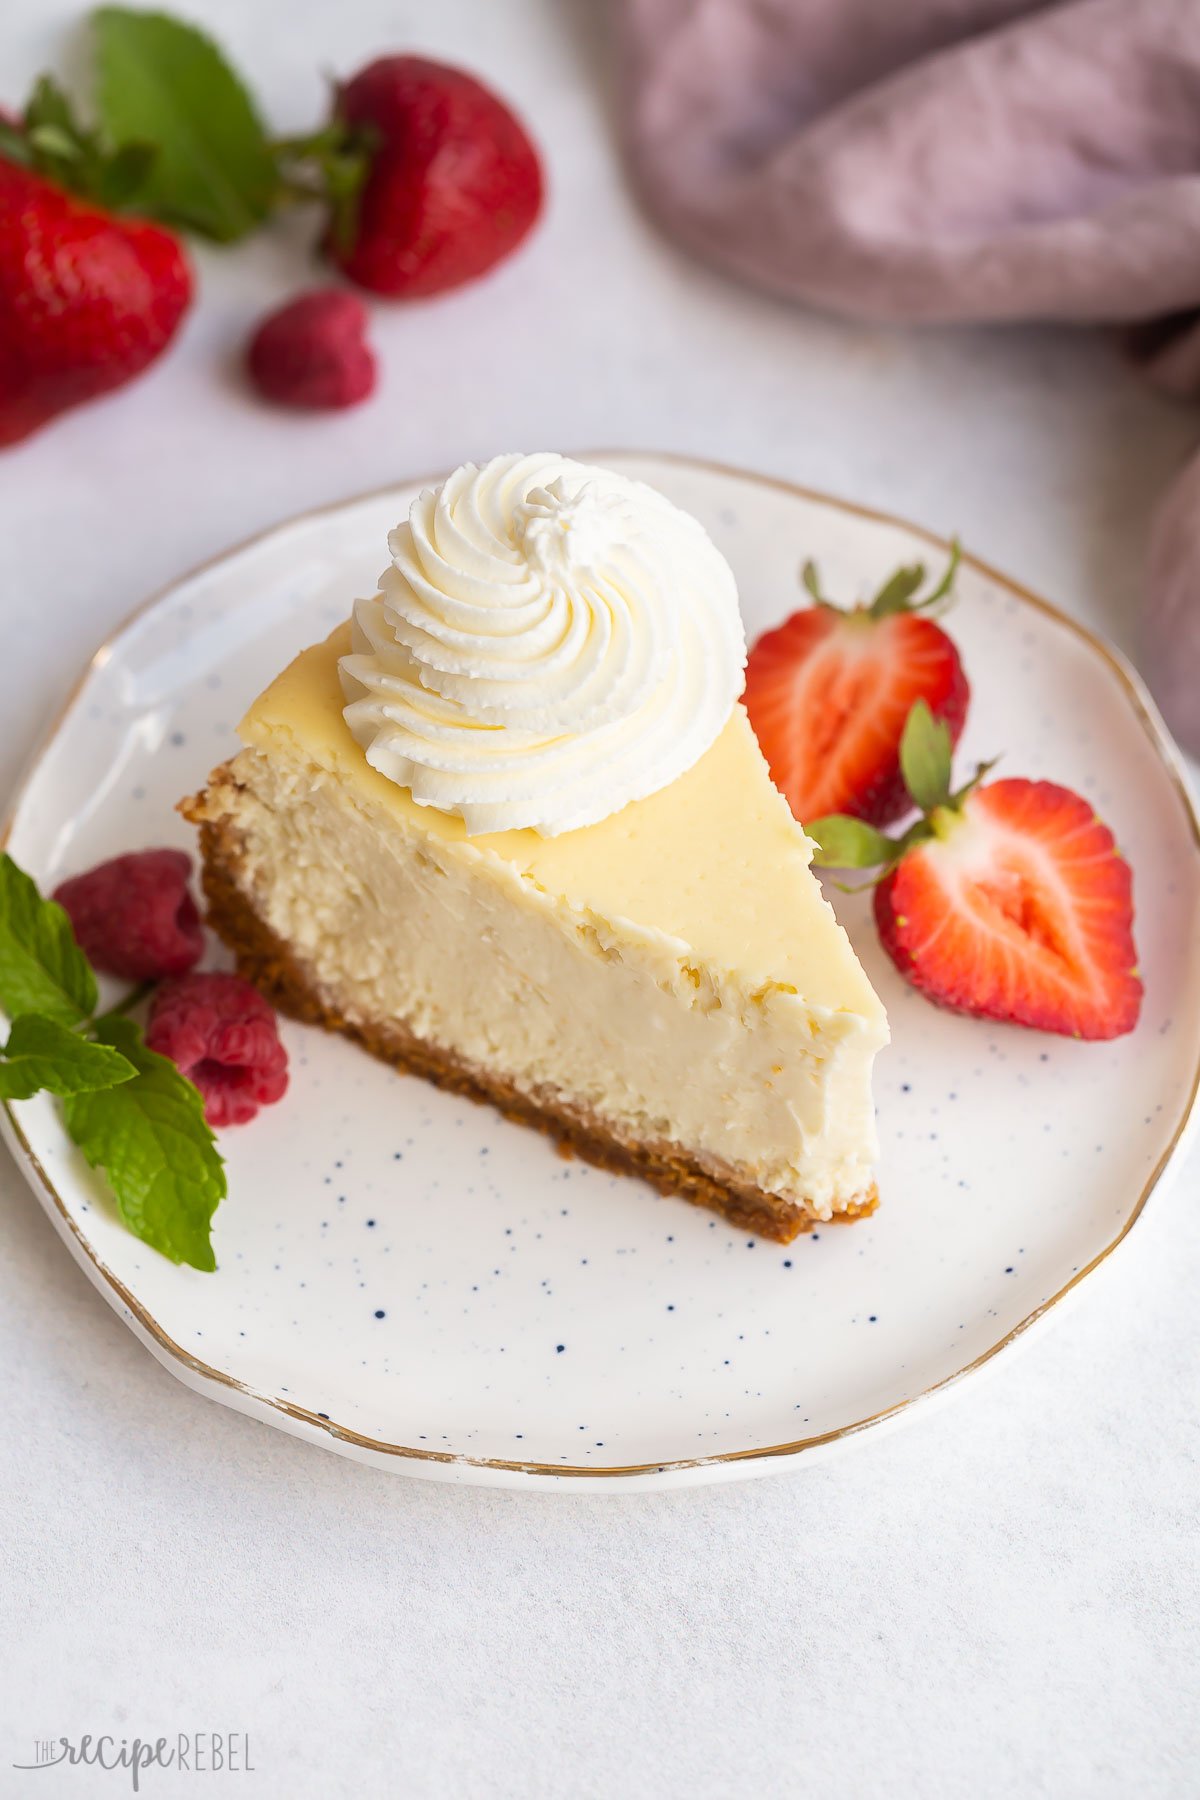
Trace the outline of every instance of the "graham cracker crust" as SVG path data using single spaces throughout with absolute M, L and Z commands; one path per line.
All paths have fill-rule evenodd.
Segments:
M 574 1154 L 607 1171 L 639 1177 L 660 1192 L 715 1211 L 739 1229 L 785 1244 L 822 1220 L 802 1207 L 740 1180 L 733 1171 L 696 1158 L 673 1144 L 626 1140 L 588 1109 L 572 1106 L 557 1095 L 524 1092 L 500 1074 L 474 1065 L 416 1036 L 399 1020 L 382 1025 L 350 1021 L 322 996 L 295 955 L 261 919 L 236 879 L 242 856 L 238 832 L 228 818 L 212 816 L 207 793 L 181 801 L 179 811 L 199 827 L 203 890 L 208 903 L 208 922 L 235 955 L 238 970 L 285 1015 L 352 1038 L 374 1056 L 402 1072 L 419 1075 L 445 1089 L 497 1108 L 504 1116 L 536 1128 L 555 1140 L 563 1154 Z M 879 1202 L 874 1184 L 828 1222 L 848 1222 L 871 1214 Z M 211 777 L 214 787 L 236 784 L 227 764 Z

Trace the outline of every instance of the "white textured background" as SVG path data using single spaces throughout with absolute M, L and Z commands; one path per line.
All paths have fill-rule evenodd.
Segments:
M 1200 1791 L 1200 1663 L 1197 1412 L 1200 1163 L 1196 1158 L 1054 1330 L 903 1432 L 864 1441 L 830 1466 L 735 1486 L 647 1498 L 533 1497 L 407 1482 L 333 1459 L 189 1394 L 152 1361 L 78 1272 L 6 1155 L 0 1168 L 0 1365 L 7 1373 L 0 1462 L 0 1795 L 118 1794 L 127 1777 L 63 1769 L 18 1776 L 36 1735 L 249 1730 L 256 1773 L 224 1784 L 289 1800 L 345 1796 L 941 1796 L 1175 1797 Z M 679 258 L 637 215 L 612 153 L 605 8 L 578 0 L 444 0 L 418 11 L 367 0 L 194 0 L 253 79 L 277 128 L 302 129 L 321 108 L 323 72 L 347 73 L 380 50 L 418 48 L 470 64 L 520 104 L 546 151 L 553 194 L 531 246 L 487 283 L 434 303 L 375 312 L 385 378 L 372 404 L 332 421 L 264 411 L 237 384 L 236 352 L 254 316 L 308 279 L 300 227 L 231 252 L 200 254 L 201 297 L 170 360 L 125 394 L 62 422 L 0 461 L 0 784 L 6 790 L 95 643 L 148 592 L 250 532 L 306 506 L 503 448 L 626 446 L 681 449 L 779 473 L 961 533 L 970 547 L 1132 648 L 1140 561 L 1151 504 L 1198 435 L 1200 416 L 1148 396 L 1102 343 L 1050 332 L 896 334 L 841 327 L 742 292 Z M 0 29 L 5 102 L 19 101 L 37 69 L 82 60 L 73 4 L 9 0 Z M 220 1792 L 221 1778 L 148 1774 L 144 1793 Z

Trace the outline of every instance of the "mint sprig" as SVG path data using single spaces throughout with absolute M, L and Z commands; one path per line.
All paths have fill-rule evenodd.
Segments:
M 42 1091 L 60 1097 L 66 1130 L 92 1167 L 105 1171 L 121 1220 L 137 1237 L 175 1262 L 210 1271 L 216 1267 L 210 1232 L 212 1216 L 227 1191 L 223 1165 L 197 1089 L 170 1061 L 145 1047 L 138 1024 L 123 1014 L 125 1004 L 97 1018 L 98 987 L 63 908 L 41 896 L 31 878 L 5 853 L 0 854 L 0 1007 L 13 1021 L 0 1057 L 0 1101 L 22 1100 Z
M 51 1018 L 36 1014 L 22 1014 L 13 1021 L 7 1043 L 0 1053 L 0 1099 L 14 1100 L 28 1098 L 42 1090 L 61 1096 L 109 1089 L 132 1079 L 137 1070 L 118 1050 L 82 1037 Z
M 134 1234 L 172 1260 L 208 1272 L 216 1268 L 210 1235 L 211 1219 L 227 1188 L 212 1132 L 205 1123 L 201 1095 L 170 1060 L 146 1048 L 134 1021 L 112 1014 L 96 1022 L 96 1037 L 132 1065 L 133 1078 L 104 1093 L 77 1093 L 65 1099 L 63 1113 L 68 1132 L 91 1166 L 105 1171 L 123 1221 Z
M 97 985 L 93 971 L 76 942 L 67 914 L 55 902 L 43 900 L 34 883 L 6 853 L 0 855 L 0 1006 L 12 1018 L 25 1013 L 42 1015 L 69 1026 L 93 1014 L 97 1003 Z

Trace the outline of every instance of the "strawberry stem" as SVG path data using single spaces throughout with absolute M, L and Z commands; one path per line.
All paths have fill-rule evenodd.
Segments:
M 368 128 L 351 128 L 337 116 L 327 125 L 312 134 L 275 139 L 269 147 L 277 169 L 279 201 L 286 204 L 325 203 L 330 207 L 330 231 L 335 246 L 345 250 L 353 241 L 357 224 L 358 203 L 378 140 L 377 134 Z
M 852 609 L 838 609 L 823 592 L 816 563 L 811 559 L 805 560 L 801 570 L 801 583 L 816 605 L 833 610 L 843 610 L 847 616 L 880 621 L 894 614 L 924 612 L 937 608 L 951 597 L 954 582 L 961 559 L 961 544 L 956 536 L 951 541 L 949 559 L 940 579 L 928 595 L 921 599 L 915 598 L 926 579 L 926 566 L 920 562 L 898 568 L 884 583 L 871 602 Z
M 880 620 L 898 613 L 928 611 L 938 607 L 950 597 L 961 558 L 961 546 L 956 536 L 951 542 L 950 557 L 940 580 L 924 599 L 915 599 L 926 578 L 925 565 L 920 562 L 900 568 L 886 581 L 867 610 L 873 619 Z

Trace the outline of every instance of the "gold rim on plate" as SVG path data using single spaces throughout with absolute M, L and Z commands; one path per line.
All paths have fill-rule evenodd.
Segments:
M 96 1255 L 50 1179 L 7 1102 L 2 1103 L 9 1130 L 43 1194 L 68 1228 L 97 1285 L 101 1283 L 165 1354 L 197 1376 L 343 1444 L 388 1457 L 487 1470 L 521 1476 L 597 1480 L 679 1473 L 702 1467 L 788 1457 L 842 1440 L 904 1413 L 958 1383 L 996 1357 L 1063 1301 L 1116 1250 L 1143 1212 L 1183 1139 L 1200 1093 L 1200 1051 L 1189 1092 L 1173 1134 L 1114 1239 L 1064 1285 L 979 1356 L 921 1392 L 851 1424 L 786 1443 L 691 1458 L 606 1467 L 555 1464 L 480 1457 L 399 1445 L 375 1439 L 278 1397 L 263 1394 L 206 1363 L 174 1342 L 124 1283 Z M 109 660 L 124 633 L 181 586 L 278 533 L 305 522 L 417 485 L 433 485 L 441 475 L 402 481 L 310 509 L 257 532 L 178 577 L 133 610 L 90 658 L 20 779 L 0 833 L 0 849 L 7 843 L 28 786 L 93 672 Z M 1045 615 L 1086 644 L 1110 668 L 1177 793 L 1199 854 L 1200 821 L 1177 751 L 1143 683 L 1123 657 L 1088 627 L 966 550 L 962 562 L 1024 604 Z M 579 452 L 580 459 L 599 462 L 618 457 L 670 463 L 772 488 L 845 514 L 903 530 L 948 554 L 951 547 L 947 539 L 898 515 L 832 496 L 796 483 L 708 459 L 667 452 L 612 450 Z

